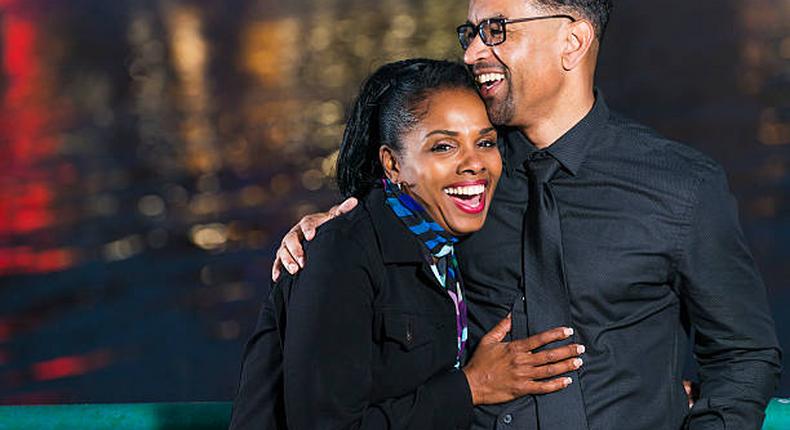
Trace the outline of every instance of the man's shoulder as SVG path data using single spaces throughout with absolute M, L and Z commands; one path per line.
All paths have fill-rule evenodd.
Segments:
M 616 112 L 611 112 L 606 131 L 615 147 L 608 149 L 622 154 L 626 157 L 636 159 L 644 169 L 643 173 L 649 172 L 652 168 L 659 172 L 670 173 L 682 178 L 698 181 L 703 180 L 707 177 L 720 175 L 723 171 L 719 163 L 694 147 L 662 135 L 654 129 Z

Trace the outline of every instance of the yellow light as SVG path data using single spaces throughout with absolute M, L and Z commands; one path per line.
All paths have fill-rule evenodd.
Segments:
M 213 224 L 201 225 L 197 225 L 192 228 L 190 234 L 193 243 L 199 247 L 206 250 L 217 250 L 223 248 L 227 242 L 227 230 L 226 226 L 220 223 L 211 223 Z

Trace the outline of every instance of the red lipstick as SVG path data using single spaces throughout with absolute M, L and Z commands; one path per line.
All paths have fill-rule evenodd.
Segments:
M 460 211 L 473 215 L 481 213 L 485 209 L 486 199 L 487 180 L 479 180 L 475 181 L 467 181 L 451 184 L 445 188 L 445 193 Z M 461 194 L 459 189 L 475 186 L 482 186 L 482 191 L 475 194 Z

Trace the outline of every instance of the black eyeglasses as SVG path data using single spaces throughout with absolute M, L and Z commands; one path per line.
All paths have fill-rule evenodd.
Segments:
M 576 22 L 575 18 L 569 15 L 561 14 L 553 15 L 523 18 L 514 19 L 502 18 L 491 18 L 483 20 L 477 25 L 468 22 L 457 27 L 457 33 L 459 41 L 463 50 L 467 49 L 476 35 L 479 34 L 483 43 L 488 46 L 496 46 L 506 41 L 506 25 L 508 24 L 550 19 L 564 18 Z

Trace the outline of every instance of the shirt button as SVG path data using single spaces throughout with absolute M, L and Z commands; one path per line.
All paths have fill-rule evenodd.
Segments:
M 502 417 L 502 422 L 505 424 L 509 424 L 511 423 L 513 419 L 511 414 L 507 414 Z

